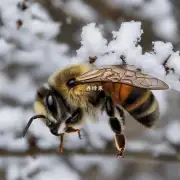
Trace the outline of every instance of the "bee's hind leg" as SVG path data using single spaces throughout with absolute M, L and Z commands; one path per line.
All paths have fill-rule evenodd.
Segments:
M 115 137 L 114 135 L 116 149 L 118 150 L 118 151 L 117 155 L 119 159 L 119 157 L 123 157 L 123 155 L 125 148 L 125 137 L 123 133 L 124 125 L 124 115 L 123 110 L 118 107 L 115 106 L 110 97 L 107 97 L 106 100 L 105 104 L 105 108 L 106 112 L 109 117 L 109 123 L 111 128 L 115 134 Z
M 126 142 L 124 134 L 119 134 L 121 135 L 117 134 L 114 136 L 115 141 L 115 145 L 118 151 L 117 155 L 118 159 L 120 157 L 124 157 L 123 154 L 125 150 L 125 140 Z
M 118 150 L 117 156 L 118 158 L 120 157 L 124 157 L 123 154 L 125 150 L 125 136 L 122 132 L 123 128 L 121 125 L 123 125 L 119 122 L 121 121 L 115 117 L 110 117 L 109 119 L 109 123 L 111 128 L 115 134 L 114 138 L 115 142 L 116 149 Z

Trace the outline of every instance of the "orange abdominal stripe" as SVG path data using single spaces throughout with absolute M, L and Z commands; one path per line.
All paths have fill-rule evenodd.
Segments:
M 114 104 L 123 104 L 123 103 L 125 100 L 129 95 L 130 94 L 134 87 L 129 85 L 118 83 L 104 83 L 103 88 L 105 92 L 111 95 L 112 99 Z

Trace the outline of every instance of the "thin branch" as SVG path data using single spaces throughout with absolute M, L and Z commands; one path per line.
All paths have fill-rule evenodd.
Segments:
M 31 155 L 31 156 L 42 155 L 50 155 L 69 156 L 73 155 L 94 156 L 106 156 L 110 157 L 111 156 L 116 158 L 116 153 L 114 149 L 108 149 L 108 148 L 101 150 L 103 149 L 94 149 L 91 151 L 85 150 L 87 149 L 81 149 L 83 148 L 73 150 L 65 149 L 63 153 L 59 153 L 58 154 L 57 149 L 52 148 L 48 149 L 41 149 L 37 147 L 23 151 L 12 151 L 1 149 L 0 150 L 0 156 L 14 156 L 19 157 Z M 124 155 L 124 160 L 134 160 L 152 162 L 158 162 L 179 163 L 180 161 L 180 157 L 178 153 L 174 153 L 163 152 L 159 152 L 157 156 L 155 156 L 153 150 L 150 150 L 134 151 L 127 148 Z

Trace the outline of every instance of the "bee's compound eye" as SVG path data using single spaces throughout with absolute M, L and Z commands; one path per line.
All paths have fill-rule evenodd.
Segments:
M 68 87 L 72 87 L 76 85 L 76 81 L 75 78 L 73 78 L 67 81 L 67 85 Z
M 47 98 L 47 103 L 49 107 L 53 106 L 54 104 L 54 100 L 52 96 L 50 94 Z
M 51 95 L 48 95 L 46 99 L 46 103 L 49 111 L 52 113 L 58 114 L 56 113 L 57 109 L 57 106 L 55 98 Z

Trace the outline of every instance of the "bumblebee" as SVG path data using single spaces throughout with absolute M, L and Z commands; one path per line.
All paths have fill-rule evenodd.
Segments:
M 151 128 L 159 117 L 159 109 L 157 101 L 151 90 L 160 90 L 168 89 L 168 85 L 164 82 L 156 78 L 144 73 L 140 70 L 135 68 L 134 66 L 125 64 L 116 66 L 107 66 L 98 68 L 91 64 L 82 64 L 78 65 L 74 65 L 63 69 L 56 72 L 48 79 L 48 83 L 44 84 L 37 90 L 36 99 L 34 104 L 34 108 L 37 115 L 33 116 L 29 121 L 22 134 L 25 135 L 34 119 L 42 119 L 50 130 L 53 135 L 60 137 L 59 153 L 63 151 L 63 143 L 64 135 L 68 133 L 78 133 L 80 139 L 81 138 L 80 129 L 76 128 L 76 125 L 82 125 L 85 118 L 90 116 L 96 118 L 97 111 L 105 111 L 109 120 L 108 120 L 110 127 L 114 133 L 114 139 L 118 157 L 123 157 L 123 153 L 125 150 L 125 136 L 123 132 L 125 123 L 124 115 L 124 111 L 126 111 L 136 120 L 147 128 Z M 97 89 L 98 87 L 102 88 Z

